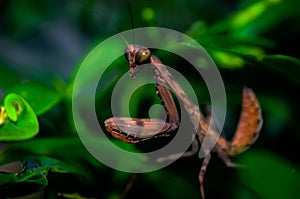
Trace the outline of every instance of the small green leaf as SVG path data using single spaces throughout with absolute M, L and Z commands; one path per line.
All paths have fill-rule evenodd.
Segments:
M 247 38 L 242 38 L 227 36 L 228 37 L 213 36 L 215 37 L 202 38 L 196 40 L 203 45 L 207 51 L 212 57 L 216 63 L 218 67 L 222 68 L 231 69 L 235 69 L 242 68 L 247 63 L 253 63 L 257 64 L 257 62 L 263 58 L 265 54 L 264 47 L 269 47 L 273 45 L 271 41 L 261 39 L 257 37 L 251 38 L 245 39 Z M 197 46 L 186 44 L 188 43 L 181 43 L 185 46 L 188 46 L 192 48 L 198 48 Z M 263 45 L 258 42 L 255 42 L 255 39 L 263 41 Z
M 231 23 L 230 24 L 232 29 L 235 30 L 239 29 L 245 26 L 254 20 L 258 18 L 265 12 L 270 8 L 269 7 L 280 2 L 280 0 L 270 0 L 266 1 L 260 1 L 256 2 L 244 9 L 236 13 L 235 14 L 231 19 Z
M 8 116 L 4 122 L 0 127 L 0 141 L 17 141 L 32 138 L 37 134 L 39 129 L 38 122 L 37 118 L 34 112 L 30 106 L 21 96 L 14 94 L 8 94 L 4 100 L 4 107 Z
M 232 53 L 221 51 L 215 51 L 211 52 L 211 54 L 212 57 L 216 62 L 219 67 L 227 68 L 230 69 L 241 68 L 244 66 L 245 62 L 242 58 Z
M 37 115 L 43 114 L 54 106 L 60 101 L 61 97 L 60 93 L 53 87 L 50 86 L 40 82 L 25 82 L 27 83 L 20 84 L 14 87 L 9 90 L 10 93 L 17 93 L 23 97 L 31 106 L 34 111 Z
M 259 31 L 253 31 L 257 29 L 262 29 L 262 27 L 256 27 L 261 24 L 255 24 L 255 23 L 258 19 L 265 18 L 261 16 L 265 16 L 269 11 L 273 9 L 277 6 L 277 9 L 281 4 L 280 0 L 265 0 L 263 1 L 258 1 L 251 4 L 246 7 L 245 8 L 235 12 L 227 17 L 223 20 L 210 27 L 207 31 L 206 34 L 218 33 L 223 32 L 225 31 L 235 35 L 252 35 L 248 33 L 250 33 L 257 32 Z M 266 26 L 271 24 L 270 20 L 269 23 L 265 23 L 264 25 Z M 275 14 L 272 19 L 275 18 L 276 16 Z M 247 29 L 246 33 L 245 29 Z
M 65 198 L 74 199 L 96 199 L 94 198 L 89 198 L 79 195 L 81 194 L 75 193 L 68 194 L 66 193 L 60 193 L 57 195 L 62 196 Z
M 59 160 L 45 156 L 28 156 L 30 157 L 26 157 L 23 161 L 24 172 L 20 173 L 16 178 L 16 182 L 24 182 L 22 181 L 38 183 L 42 184 L 46 182 L 47 183 L 47 180 L 45 181 L 48 171 L 56 172 L 61 173 L 80 173 L 74 167 L 70 166 L 68 166 L 64 163 Z

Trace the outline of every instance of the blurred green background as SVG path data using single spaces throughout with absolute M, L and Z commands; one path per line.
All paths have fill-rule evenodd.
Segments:
M 233 133 L 239 118 L 242 88 L 246 85 L 254 90 L 262 108 L 264 123 L 260 136 L 255 144 L 247 151 L 232 160 L 246 166 L 246 170 L 228 168 L 214 155 L 205 176 L 205 187 L 207 198 L 241 198 L 250 199 L 299 198 L 300 170 L 300 162 L 298 144 L 300 140 L 299 114 L 300 110 L 298 92 L 300 88 L 300 51 L 297 44 L 300 31 L 299 21 L 300 17 L 299 11 L 300 1 L 286 0 L 258 0 L 210 1 L 206 0 L 144 1 L 80 1 L 70 0 L 56 1 L 12 0 L 0 2 L 0 102 L 7 93 L 13 92 L 23 96 L 33 107 L 39 119 L 39 134 L 30 140 L 0 142 L 0 164 L 20 160 L 27 166 L 22 175 L 7 175 L 0 172 L 0 198 L 6 198 L 27 195 L 46 188 L 45 194 L 46 198 L 80 198 L 77 194 L 89 198 L 200 198 L 198 175 L 202 160 L 196 156 L 178 160 L 162 170 L 144 174 L 134 175 L 113 170 L 95 160 L 84 148 L 77 136 L 72 123 L 70 104 L 70 90 L 76 70 L 90 50 L 105 39 L 121 31 L 144 26 L 155 26 L 173 29 L 187 34 L 199 42 L 210 54 L 219 68 L 226 87 L 228 104 L 228 112 L 224 131 L 228 133 L 228 139 Z M 109 68 L 103 80 L 108 89 L 99 90 L 96 97 L 98 101 L 97 108 L 100 123 L 111 116 L 110 104 L 110 96 L 114 83 L 129 69 L 123 56 Z M 186 75 L 195 89 L 202 105 L 210 102 L 200 77 L 194 76 L 192 70 L 181 65 L 182 62 L 172 55 L 157 52 L 161 59 Z M 136 115 L 145 117 L 145 111 L 154 102 L 159 102 L 154 93 L 146 92 L 151 88 L 147 87 L 135 95 L 136 101 L 131 107 Z M 129 147 L 130 150 L 149 150 L 159 142 L 155 140 Z M 121 146 L 127 148 L 127 144 L 115 142 Z M 127 191 L 128 182 L 134 182 Z

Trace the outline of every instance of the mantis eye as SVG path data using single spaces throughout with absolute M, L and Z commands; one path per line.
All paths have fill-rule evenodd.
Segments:
M 145 48 L 143 48 L 139 49 L 136 53 L 135 58 L 135 63 L 138 65 L 148 60 L 151 55 L 151 54 L 150 50 Z

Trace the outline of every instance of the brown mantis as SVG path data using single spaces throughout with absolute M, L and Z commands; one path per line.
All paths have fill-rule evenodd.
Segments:
M 157 57 L 152 55 L 150 50 L 144 47 L 131 44 L 125 50 L 125 56 L 128 60 L 130 73 L 132 77 L 139 70 L 139 66 L 145 63 L 150 63 L 155 75 L 156 87 L 157 92 L 162 102 L 167 113 L 167 122 L 160 120 L 121 118 L 123 117 L 113 117 L 106 120 L 105 123 L 106 130 L 116 138 L 128 143 L 132 144 L 151 139 L 167 136 L 176 132 L 180 124 L 178 112 L 173 98 L 167 86 L 171 88 L 182 103 L 191 120 L 194 124 L 198 123 L 196 137 L 200 144 L 204 143 L 204 139 L 217 139 L 215 146 L 211 150 L 217 153 L 227 166 L 232 167 L 238 166 L 231 162 L 230 156 L 234 156 L 240 153 L 256 141 L 262 125 L 262 118 L 260 106 L 253 91 L 248 88 L 243 88 L 243 96 L 242 109 L 238 126 L 232 141 L 228 141 L 222 137 L 219 137 L 217 132 L 209 128 L 209 119 L 203 116 L 196 105 L 190 100 L 181 87 L 174 79 L 172 75 Z M 201 197 L 205 198 L 203 182 L 205 173 L 211 157 L 210 151 L 207 151 L 199 173 L 199 178 Z M 194 154 L 198 149 L 186 153 L 190 155 Z M 164 127 L 157 133 L 156 130 L 162 126 Z M 171 156 L 164 159 L 172 158 Z M 164 161 L 163 157 L 160 161 Z

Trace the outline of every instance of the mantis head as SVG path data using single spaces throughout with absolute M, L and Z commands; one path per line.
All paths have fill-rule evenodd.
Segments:
M 126 58 L 129 63 L 129 68 L 130 76 L 134 76 L 138 70 L 138 66 L 143 64 L 145 63 L 149 63 L 149 59 L 151 55 L 151 51 L 145 47 L 133 44 L 131 44 L 127 46 L 124 52 L 124 54 Z

